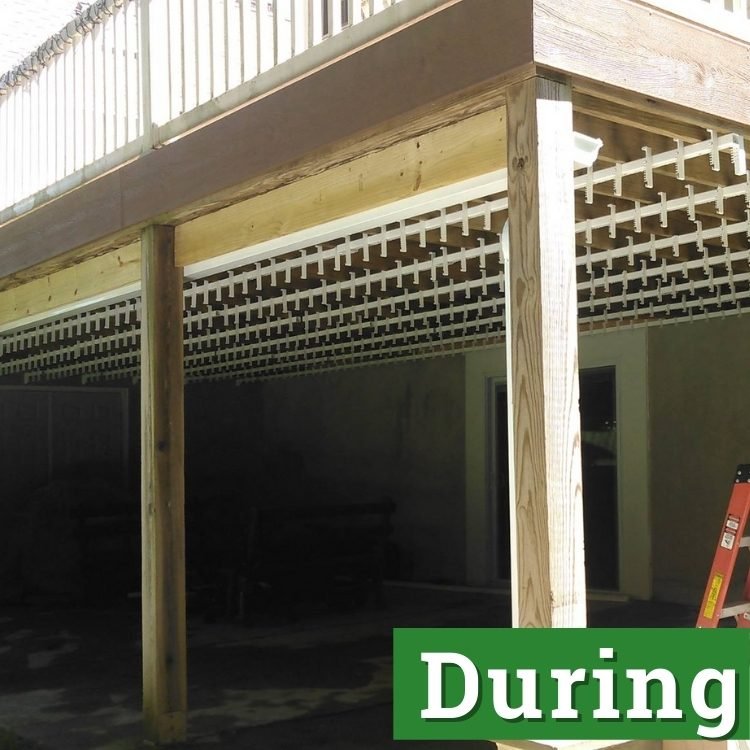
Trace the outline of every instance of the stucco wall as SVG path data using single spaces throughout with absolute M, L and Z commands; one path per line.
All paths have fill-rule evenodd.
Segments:
M 750 462 L 750 339 L 750 317 L 741 316 L 653 328 L 649 332 L 649 375 L 651 434 L 651 495 L 653 499 L 653 550 L 655 593 L 658 597 L 698 604 L 704 587 L 737 464 Z
M 464 364 L 460 356 L 361 368 L 237 387 L 223 383 L 189 387 L 187 395 L 188 492 L 198 487 L 238 486 L 249 502 L 268 502 L 283 494 L 323 501 L 393 499 L 396 503 L 395 538 L 402 552 L 401 568 L 406 577 L 423 581 L 463 582 L 465 578 L 464 471 Z

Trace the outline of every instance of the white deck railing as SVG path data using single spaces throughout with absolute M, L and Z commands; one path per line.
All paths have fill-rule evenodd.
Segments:
M 738 14 L 744 18 L 748 18 L 748 0 L 702 0 L 702 2 L 709 4 L 713 9 Z
M 43 57 L 0 78 L 0 222 L 5 221 L 205 122 L 368 41 L 441 4 L 444 0 L 98 0 L 86 15 L 86 24 L 73 22 L 45 46 Z M 749 0 L 641 0 L 650 4 L 750 42 Z
M 750 42 L 750 0 L 641 0 L 644 2 L 731 36 Z
M 438 4 L 443 0 L 98 0 L 86 26 L 72 22 L 53 44 L 47 43 L 43 62 L 37 59 L 0 79 L 0 221 L 15 216 L 167 141 L 269 89 L 328 61 Z

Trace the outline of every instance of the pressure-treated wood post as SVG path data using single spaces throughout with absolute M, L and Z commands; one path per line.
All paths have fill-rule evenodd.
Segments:
M 149 739 L 161 743 L 177 742 L 185 739 L 187 701 L 184 508 L 183 317 L 183 273 L 175 264 L 173 227 L 151 226 L 142 232 L 141 417 L 142 486 L 142 623 L 144 718 Z
M 586 625 L 581 474 L 576 278 L 574 229 L 573 137 L 571 91 L 569 84 L 535 76 L 510 88 L 507 100 L 509 226 L 510 322 L 508 338 L 512 409 L 515 502 L 511 502 L 514 567 L 514 626 L 575 627 Z

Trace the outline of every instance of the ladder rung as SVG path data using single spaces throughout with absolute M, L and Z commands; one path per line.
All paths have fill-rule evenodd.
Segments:
M 740 548 L 746 547 L 750 547 L 750 536 L 746 536 L 741 538 L 739 545 Z
M 731 604 L 725 607 L 721 610 L 720 617 L 723 618 L 730 617 L 745 613 L 750 612 L 750 602 L 741 601 Z

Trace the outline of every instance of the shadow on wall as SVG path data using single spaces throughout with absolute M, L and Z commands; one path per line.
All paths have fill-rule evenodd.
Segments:
M 206 478 L 189 488 L 186 505 L 188 584 L 195 605 L 211 616 L 222 615 L 244 618 L 245 611 L 277 613 L 294 620 L 315 601 L 333 608 L 351 609 L 372 602 L 382 604 L 382 579 L 398 575 L 398 556 L 391 535 L 395 505 L 388 499 L 366 502 L 336 492 L 329 483 L 308 473 L 301 453 L 284 446 L 265 454 L 252 468 L 250 483 L 224 477 Z
M 367 367 L 242 385 L 221 382 L 190 384 L 186 390 L 186 464 L 189 504 L 212 494 L 227 494 L 243 504 L 373 502 L 392 497 L 397 506 L 391 541 L 398 544 L 399 555 L 394 574 L 403 579 L 437 583 L 462 583 L 466 580 L 465 423 L 465 375 L 463 358 L 457 356 Z
M 111 467 L 98 465 L 81 465 L 67 468 L 64 477 L 57 478 L 45 485 L 9 498 L 0 506 L 0 596 L 3 601 L 18 602 L 38 598 L 69 602 L 99 602 L 108 600 L 138 589 L 140 546 L 138 500 L 109 477 L 121 475 L 121 467 L 114 472 Z

